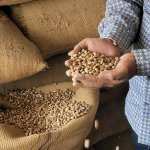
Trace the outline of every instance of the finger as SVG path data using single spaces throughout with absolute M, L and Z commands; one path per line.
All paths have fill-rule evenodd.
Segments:
M 72 75 L 78 80 L 90 80 L 91 81 L 96 79 L 98 77 L 88 74 L 82 74 L 76 73 Z
M 94 81 L 95 80 L 91 81 L 86 80 L 82 82 L 82 87 L 90 88 L 95 89 L 100 88 L 100 84 L 96 84 L 98 83 Z
M 117 86 L 118 85 L 120 84 L 116 81 L 110 81 L 108 82 L 103 83 L 103 87 L 105 87 L 112 88 Z
M 82 87 L 91 88 L 95 88 L 93 89 L 98 88 L 100 87 L 100 85 L 98 77 L 96 77 L 92 75 L 86 74 L 87 75 L 79 74 L 75 74 L 74 76 L 75 80 L 82 82 Z
M 77 73 L 73 74 L 73 76 L 76 80 L 83 81 L 85 80 L 85 75 L 83 74 L 82 74 Z
M 77 44 L 74 48 L 75 51 L 79 51 L 83 49 L 86 49 L 87 47 L 87 39 L 85 39 L 83 40 Z
M 121 68 L 120 70 L 119 67 L 116 71 L 116 69 L 112 70 L 106 70 L 102 72 L 98 75 L 99 80 L 98 80 L 99 82 L 98 83 L 100 87 L 114 87 L 122 83 L 127 81 L 127 76 L 124 76 L 126 71 L 125 70 Z M 121 72 L 125 71 L 124 72 L 124 73 Z M 118 80 L 119 79 L 121 80 Z
M 124 80 L 120 80 L 119 82 L 119 80 L 115 80 L 112 82 L 108 82 L 106 83 L 107 82 L 103 83 L 102 87 L 105 88 L 112 88 L 117 86 L 127 81 L 125 78 Z
M 76 81 L 78 82 L 73 82 L 73 86 L 79 87 L 83 87 L 83 86 L 82 82 L 80 82 Z M 72 80 L 73 80 L 73 79 L 72 78 Z
M 70 77 L 71 76 L 72 76 L 71 70 L 67 70 L 66 73 L 66 75 Z
M 72 50 L 72 52 L 71 50 L 68 54 L 68 56 L 72 56 L 77 53 L 79 52 L 77 51 Z
M 123 83 L 129 81 L 127 80 L 129 79 L 125 78 L 121 80 L 115 80 L 107 82 L 108 83 L 105 82 L 103 86 L 106 87 L 114 87 L 119 85 Z
M 69 67 L 71 64 L 72 66 L 72 62 L 74 62 L 70 59 L 65 61 L 65 65 Z
M 83 49 L 86 49 L 87 48 L 86 39 L 83 40 L 76 45 L 73 50 L 68 53 L 69 56 L 71 56 L 77 53 Z
M 82 83 L 82 82 L 73 77 L 72 76 L 72 80 L 73 82 Z
M 100 73 L 98 77 L 101 79 L 106 80 L 114 81 L 115 80 L 122 80 L 127 78 L 128 76 L 128 70 L 121 66 L 121 68 L 119 65 L 119 67 L 112 70 L 106 70 Z
M 85 80 L 94 81 L 98 80 L 98 77 L 94 75 L 86 74 L 85 75 Z
M 78 80 L 76 78 L 72 77 L 72 81 L 74 82 L 78 82 Z
M 73 50 L 68 53 L 69 56 L 73 56 L 73 55 L 78 53 L 78 52 L 82 50 L 82 48 L 78 45 L 76 45 Z
M 125 78 L 121 80 L 114 80 L 114 85 L 116 86 L 123 83 L 129 81 L 127 80 L 129 79 Z
M 94 88 L 99 88 L 101 86 L 101 82 L 100 82 L 98 77 L 92 75 L 86 74 L 85 75 L 81 74 L 75 74 L 74 77 L 75 79 L 82 82 L 83 87 Z
M 123 67 L 119 67 L 115 69 L 112 71 L 113 80 L 122 80 L 127 78 L 128 76 L 128 70 Z
M 112 87 L 116 86 L 115 81 L 112 74 L 113 70 L 106 70 L 102 72 L 98 75 L 98 80 L 99 78 L 98 82 L 99 80 L 98 84 L 101 86 L 99 87 Z
M 106 71 L 102 71 L 98 76 L 99 79 L 102 80 L 108 80 L 113 81 L 114 79 L 113 75 L 112 74 L 113 70 L 104 70 Z

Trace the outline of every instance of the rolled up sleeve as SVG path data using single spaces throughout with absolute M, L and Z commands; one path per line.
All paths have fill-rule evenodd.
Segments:
M 150 49 L 138 49 L 130 51 L 134 54 L 136 60 L 137 68 L 137 74 L 143 76 L 150 76 Z
M 98 30 L 101 38 L 109 38 L 115 40 L 118 44 L 123 50 L 127 49 L 133 42 L 135 38 L 138 31 L 139 26 L 141 17 L 142 17 L 142 12 L 143 0 L 107 0 L 106 6 L 106 10 L 105 17 L 101 22 L 99 25 Z

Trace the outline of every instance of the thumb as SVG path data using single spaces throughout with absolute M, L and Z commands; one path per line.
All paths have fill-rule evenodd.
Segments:
M 123 67 L 118 67 L 120 68 L 116 68 L 112 71 L 112 75 L 114 80 L 122 80 L 128 77 L 128 70 Z
M 69 56 L 71 56 L 77 53 L 83 49 L 86 49 L 87 47 L 86 43 L 86 39 L 83 40 L 76 45 L 73 50 L 68 53 Z

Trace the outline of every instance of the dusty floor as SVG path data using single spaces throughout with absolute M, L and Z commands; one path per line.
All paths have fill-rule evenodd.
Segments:
M 132 131 L 128 130 L 126 131 L 125 131 L 116 135 L 110 137 L 96 144 L 94 148 L 96 149 L 94 150 L 116 150 L 116 146 L 119 146 L 119 150 L 134 150 L 134 146 L 132 142 L 131 132 Z

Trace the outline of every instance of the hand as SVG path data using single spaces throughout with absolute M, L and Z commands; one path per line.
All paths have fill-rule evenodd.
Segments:
M 71 56 L 74 54 L 82 50 L 82 49 L 86 49 L 92 51 L 101 53 L 111 57 L 120 57 L 121 55 L 122 50 L 117 46 L 113 45 L 113 44 L 112 40 L 107 39 L 93 38 L 86 38 L 76 45 L 72 51 L 67 54 Z M 65 65 L 69 67 L 70 66 L 72 62 L 71 60 L 67 60 L 65 63 Z M 71 72 L 69 70 L 66 72 L 67 76 L 71 76 Z
M 115 69 L 111 70 L 106 70 L 100 73 L 97 77 L 95 76 L 90 75 L 76 74 L 74 73 L 72 78 L 74 86 L 90 88 L 96 88 L 109 87 L 113 87 L 117 85 L 127 81 L 135 75 L 137 74 L 137 70 L 136 61 L 133 53 L 128 53 L 119 58 L 121 59 L 120 60 Z
M 114 45 L 112 41 L 113 40 L 108 39 L 92 38 L 87 38 L 83 40 L 77 44 L 71 52 L 69 52 L 69 54 L 70 56 L 78 52 L 83 49 L 86 49 L 92 51 L 101 53 L 111 57 L 120 57 L 121 55 L 121 49 L 117 46 Z

